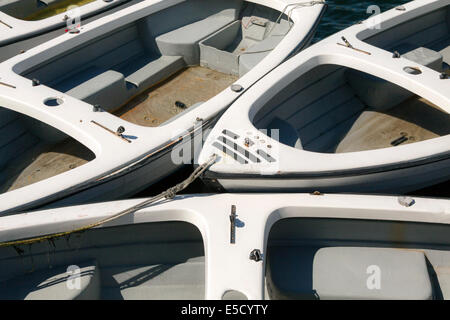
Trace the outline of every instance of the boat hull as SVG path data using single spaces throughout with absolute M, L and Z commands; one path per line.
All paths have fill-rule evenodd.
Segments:
M 66 31 L 66 26 L 58 26 L 58 27 L 41 33 L 31 37 L 13 42 L 0 47 L 0 63 L 18 54 L 20 54 L 39 45 L 43 43 L 51 40 L 65 33 Z M 136 0 L 121 4 L 111 9 L 101 12 L 97 14 L 90 14 L 92 15 L 81 20 L 81 24 L 86 24 L 101 18 L 112 13 L 130 6 L 131 5 L 135 4 L 140 0 Z
M 203 131 L 209 128 L 213 124 L 209 123 L 204 125 L 201 130 L 194 131 L 188 138 L 167 146 L 149 157 L 142 160 L 107 177 L 90 182 L 55 194 L 48 198 L 44 198 L 39 201 L 25 204 L 24 206 L 3 211 L 2 215 L 15 214 L 22 211 L 40 208 L 54 208 L 72 205 L 109 201 L 128 198 L 142 191 L 181 169 L 189 164 L 175 163 L 172 158 L 173 152 L 177 152 L 181 149 L 185 150 L 189 149 L 195 151 L 195 145 Z
M 219 174 L 212 172 L 208 172 L 204 182 L 217 187 L 218 184 L 227 191 L 284 191 L 291 192 L 295 191 L 302 192 L 312 192 L 316 191 L 325 192 L 341 192 L 386 193 L 401 194 L 417 190 L 446 181 L 450 179 L 450 159 L 446 159 L 421 165 L 398 169 L 384 170 L 384 172 L 382 167 L 378 172 L 367 173 L 361 172 L 358 174 L 344 174 L 337 172 L 331 172 L 325 175 L 320 176 L 320 174 L 313 176 L 305 174 L 279 174 L 270 176 L 266 175 L 243 175 Z

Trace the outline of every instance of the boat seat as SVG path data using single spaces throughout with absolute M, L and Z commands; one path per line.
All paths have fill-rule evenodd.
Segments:
M 403 249 L 364 247 L 325 247 L 321 248 L 300 246 L 278 246 L 271 248 L 268 258 L 268 268 L 266 280 L 270 299 L 354 299 L 358 300 L 369 299 L 415 299 L 419 300 L 435 298 L 434 287 L 429 274 L 426 258 L 423 252 Z
M 440 53 L 443 57 L 443 61 L 449 65 L 450 65 L 450 46 L 447 46 L 447 47 L 441 50 Z
M 313 268 L 313 286 L 320 299 L 402 299 L 425 300 L 434 298 L 433 287 L 431 282 L 424 252 L 387 248 L 351 247 L 330 247 L 319 249 L 314 257 Z M 379 286 L 374 278 L 379 275 Z
M 297 149 L 303 149 L 301 140 L 295 128 L 286 121 L 276 117 L 267 125 L 268 134 L 272 134 L 270 130 L 277 129 L 279 130 L 279 142 Z M 271 137 L 275 140 L 275 135 Z
M 272 51 L 283 39 L 289 31 L 291 27 L 289 22 L 283 19 L 281 19 L 279 23 L 275 25 L 272 29 L 272 26 L 266 27 L 267 30 L 271 30 L 269 35 L 265 39 L 261 40 L 249 48 L 248 48 L 247 52 L 243 53 L 239 56 L 239 75 L 242 76 L 254 67 Z M 247 34 L 246 37 L 249 38 L 253 38 L 251 34 Z
M 0 299 L 17 300 L 65 300 L 82 299 L 91 300 L 100 298 L 100 278 L 98 266 L 96 261 L 88 261 L 90 262 L 79 263 L 75 264 L 79 267 L 79 278 L 70 278 L 75 274 L 67 272 L 67 267 L 54 268 L 34 272 L 0 282 Z
M 174 264 L 169 263 L 154 265 L 142 266 L 110 267 L 102 269 L 102 298 L 109 300 L 123 299 L 140 300 L 151 300 L 180 299 L 199 300 L 205 298 L 205 263 L 203 257 L 188 258 L 185 262 Z
M 185 67 L 185 62 L 181 56 L 162 56 L 147 63 L 136 71 L 125 77 L 123 73 L 115 70 L 110 70 L 102 71 L 101 69 L 94 67 L 89 68 L 66 80 L 62 81 L 55 86 L 58 90 L 62 91 L 71 96 L 91 104 L 98 104 L 105 110 L 111 112 L 125 103 L 130 97 L 139 93 L 167 78 Z M 131 83 L 131 87 L 127 85 Z
M 232 9 L 227 9 L 196 22 L 184 26 L 156 37 L 156 43 L 159 50 L 162 55 L 171 56 L 183 56 L 187 65 L 194 65 L 199 64 L 200 56 L 199 42 L 210 35 L 236 20 L 236 10 Z
M 349 84 L 365 105 L 380 111 L 386 110 L 391 108 L 414 96 L 413 93 L 397 85 L 372 75 L 352 69 L 346 71 L 347 80 Z M 426 48 L 417 48 L 402 55 L 402 57 L 440 72 L 442 68 L 443 57 L 441 53 Z
M 239 75 L 241 76 L 248 72 L 254 67 L 263 59 L 283 40 L 283 36 L 269 36 L 269 37 L 258 43 L 249 48 L 247 52 L 240 55 L 239 58 Z
M 87 80 L 67 91 L 66 94 L 92 104 L 99 104 L 104 110 L 111 111 L 124 103 L 127 97 L 127 91 L 123 74 L 112 70 L 107 70 Z
M 182 56 L 162 56 L 157 59 L 150 62 L 135 72 L 127 76 L 125 80 L 129 83 L 133 84 L 136 88 L 141 89 L 146 89 L 152 86 L 165 79 L 184 68 L 186 66 Z
M 419 47 L 404 54 L 401 56 L 412 61 L 428 67 L 438 72 L 442 72 L 442 67 L 443 57 L 441 53 L 424 47 Z

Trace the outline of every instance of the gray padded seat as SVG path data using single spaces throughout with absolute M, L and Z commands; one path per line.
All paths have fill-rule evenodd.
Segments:
M 156 43 L 158 48 L 162 55 L 173 56 L 183 56 L 188 65 L 192 65 L 199 64 L 200 56 L 199 42 L 208 36 L 236 20 L 236 9 L 226 9 L 219 13 L 198 21 L 179 28 L 156 37 Z
M 279 129 L 279 142 L 284 144 L 298 149 L 302 149 L 302 144 L 299 136 L 295 128 L 286 121 L 276 117 L 267 125 L 267 132 L 270 136 L 272 129 Z
M 418 251 L 383 248 L 353 247 L 330 247 L 319 249 L 315 255 L 313 265 L 313 287 L 320 299 L 407 299 L 420 300 L 433 298 L 433 288 L 430 279 L 424 254 Z M 367 273 L 367 268 L 374 265 L 379 267 L 380 273 L 380 288 L 369 289 L 367 283 L 371 273 Z
M 78 85 L 66 92 L 69 95 L 89 103 L 101 105 L 103 109 L 110 111 L 125 102 L 127 91 L 123 74 L 112 70 L 108 70 Z
M 179 56 L 163 56 L 147 64 L 132 74 L 126 77 L 126 81 L 133 84 L 136 88 L 147 88 L 157 83 L 184 68 L 185 64 L 183 57 Z
M 385 80 L 357 70 L 350 69 L 346 71 L 347 80 L 349 84 L 365 105 L 380 111 L 389 109 L 401 103 L 415 94 L 394 84 Z M 417 48 L 402 55 L 405 58 L 417 63 L 428 67 L 440 72 L 442 69 L 442 65 L 443 59 L 442 54 L 426 48 Z M 399 47 L 404 47 L 407 45 L 403 45 Z
M 96 261 L 75 264 L 80 268 L 80 283 L 79 290 L 76 286 L 68 287 L 68 281 L 74 284 L 76 279 L 69 279 L 70 275 L 67 271 L 67 267 L 55 268 L 37 271 L 1 282 L 0 283 L 0 299 L 17 300 L 21 299 L 32 300 L 65 300 L 82 299 L 91 300 L 100 298 L 100 279 L 99 270 Z

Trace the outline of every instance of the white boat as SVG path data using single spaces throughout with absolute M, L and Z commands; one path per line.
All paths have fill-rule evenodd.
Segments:
M 231 191 L 272 191 L 392 193 L 405 193 L 450 180 L 450 81 L 449 77 L 450 51 L 450 1 L 419 1 L 407 3 L 335 34 L 311 46 L 275 69 L 244 94 L 226 111 L 210 134 L 199 158 L 200 165 L 214 152 L 222 158 L 206 172 L 205 179 L 218 187 Z
M 0 62 L 5 60 L 13 56 L 24 52 L 42 43 L 79 27 L 79 24 L 84 24 L 143 0 L 33 0 L 3 0 L 0 4 Z
M 182 146 L 202 139 L 202 129 L 208 128 L 218 115 L 253 84 L 287 58 L 308 44 L 326 7 L 323 2 L 295 2 L 280 0 L 230 1 L 226 0 L 149 0 L 134 5 L 82 26 L 77 33 L 67 33 L 0 64 L 0 112 L 1 178 L 0 212 L 17 211 L 57 201 L 61 204 L 108 200 L 131 195 L 143 189 L 186 164 L 190 164 L 193 156 L 183 152 Z
M 33 243 L 10 243 L 14 241 L 65 232 L 112 217 L 116 213 L 139 204 L 139 199 L 61 208 L 15 215 L 0 218 L 0 299 L 273 299 L 450 299 L 450 247 L 449 232 L 450 200 L 385 196 L 288 194 L 201 194 L 177 196 L 172 200 L 165 200 L 83 232 Z

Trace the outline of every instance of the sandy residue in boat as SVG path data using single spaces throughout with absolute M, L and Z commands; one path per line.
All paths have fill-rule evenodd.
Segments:
M 199 66 L 193 66 L 185 69 L 177 73 L 166 80 L 147 90 L 143 93 L 135 97 L 124 106 L 114 113 L 123 119 L 136 124 L 149 127 L 156 127 L 183 111 L 197 103 L 205 102 L 219 93 L 238 79 L 239 77 L 223 73 Z M 176 102 L 181 102 L 182 106 L 178 103 Z
M 405 137 L 404 141 L 402 145 L 426 140 L 450 134 L 449 118 L 447 113 L 443 111 L 437 106 L 422 97 L 415 96 L 386 111 L 381 112 L 368 109 L 361 114 L 345 137 L 339 144 L 336 149 L 336 153 L 352 152 L 378 149 L 391 147 L 393 141 Z
M 94 154 L 88 148 L 71 138 L 70 138 L 56 144 L 48 144 L 40 143 L 7 166 L 4 170 L 7 174 L 7 178 L 3 183 L 0 189 L 0 193 L 14 190 L 44 180 L 62 173 L 76 168 L 94 159 Z

